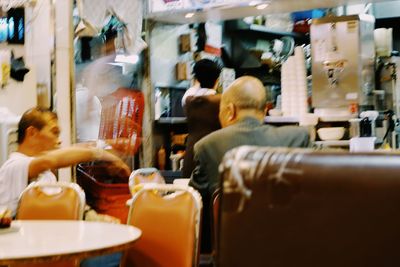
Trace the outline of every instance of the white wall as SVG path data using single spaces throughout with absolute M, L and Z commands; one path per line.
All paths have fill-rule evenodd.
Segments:
M 30 70 L 25 76 L 24 82 L 18 82 L 10 79 L 9 84 L 0 90 L 0 107 L 6 107 L 13 113 L 20 116 L 23 112 L 29 108 L 36 106 L 37 101 L 36 88 L 36 71 L 34 66 L 29 66 Z
M 386 18 L 399 17 L 400 15 L 400 1 L 389 1 L 391 2 L 378 3 L 374 3 L 373 6 L 373 13 L 376 18 Z
M 175 66 L 180 58 L 178 46 L 178 39 L 180 35 L 191 32 L 188 25 L 176 25 L 156 24 L 156 27 L 152 31 L 150 40 L 151 62 L 151 74 L 152 80 L 154 84 L 160 84 L 167 85 L 176 84 L 177 82 L 175 78 Z
M 37 85 L 40 84 L 41 88 L 46 88 L 48 97 L 50 96 L 51 80 L 51 66 L 52 54 L 54 56 L 56 67 L 55 73 L 56 77 L 55 86 L 57 90 L 57 101 L 55 104 L 59 118 L 60 125 L 62 130 L 60 138 L 64 147 L 70 145 L 74 135 L 71 100 L 72 72 L 72 31 L 71 27 L 72 23 L 72 0 L 55 1 L 55 8 L 53 11 L 52 0 L 37 0 L 34 6 L 26 6 L 25 11 L 26 28 L 25 37 L 25 45 L 15 46 L 11 47 L 16 51 L 17 56 L 24 56 L 27 67 L 32 70 L 26 75 L 23 83 L 18 83 L 12 80 L 4 89 L 0 89 L 0 106 L 8 107 L 13 113 L 20 115 L 29 108 L 37 105 Z M 71 181 L 71 169 L 67 168 L 59 171 L 59 179 L 65 181 Z M 54 51 L 55 44 L 57 49 Z
M 346 6 L 346 14 L 349 15 L 354 15 L 358 14 L 363 13 L 364 10 L 366 5 L 364 4 L 357 4 L 355 5 L 350 5 Z
M 26 110 L 37 105 L 37 83 L 42 84 L 42 88 L 46 88 L 48 97 L 50 96 L 51 76 L 50 65 L 51 51 L 53 45 L 51 16 L 51 5 L 50 0 L 38 0 L 34 6 L 28 5 L 25 9 L 25 45 L 13 45 L 1 44 L 0 49 L 12 49 L 17 57 L 23 56 L 26 64 L 30 71 L 25 77 L 24 81 L 20 82 L 10 79 L 9 84 L 0 90 L 0 106 L 6 107 L 15 114 L 20 115 Z
M 32 65 L 29 66 L 30 72 L 27 73 L 23 82 L 19 82 L 14 80 L 10 78 L 8 84 L 4 87 L 0 89 L 0 107 L 6 107 L 13 113 L 17 115 L 21 115 L 24 111 L 31 107 L 35 107 L 37 102 L 36 93 L 36 68 Z M 19 57 L 23 56 L 25 60 L 25 45 L 8 45 L 3 42 L 0 46 L 0 49 L 11 49 L 16 57 Z
M 33 65 L 36 67 L 37 81 L 46 92 L 47 97 L 51 95 L 51 54 L 54 48 L 54 29 L 51 14 L 51 4 L 50 0 L 38 0 L 35 6 L 26 8 L 26 43 L 25 47 L 26 55 L 26 61 L 28 65 Z M 47 106 L 50 106 L 50 99 L 48 97 Z

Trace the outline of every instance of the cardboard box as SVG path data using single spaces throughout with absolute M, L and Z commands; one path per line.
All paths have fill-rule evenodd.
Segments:
M 191 41 L 190 34 L 184 34 L 179 36 L 179 52 L 181 53 L 185 53 L 191 51 Z
M 176 80 L 181 81 L 185 80 L 189 80 L 191 77 L 190 70 L 190 66 L 189 62 L 178 62 L 176 66 Z

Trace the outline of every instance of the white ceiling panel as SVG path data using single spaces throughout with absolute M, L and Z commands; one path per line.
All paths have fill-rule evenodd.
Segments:
M 260 10 L 256 9 L 254 6 L 244 5 L 232 7 L 226 6 L 222 7 L 199 10 L 188 9 L 179 11 L 172 11 L 153 13 L 147 15 L 146 17 L 159 21 L 174 23 L 186 23 L 203 22 L 209 20 L 213 20 L 215 21 L 232 19 L 250 16 L 255 16 L 264 14 L 292 12 L 320 8 L 325 8 L 334 7 L 351 4 L 358 4 L 374 2 L 374 3 L 381 2 L 390 2 L 383 0 L 368 1 L 366 0 L 270 0 L 267 8 Z M 192 12 L 195 14 L 191 17 L 186 19 L 185 15 Z

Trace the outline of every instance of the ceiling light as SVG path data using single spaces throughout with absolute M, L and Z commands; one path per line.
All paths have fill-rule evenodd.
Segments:
M 118 62 L 108 62 L 107 64 L 109 65 L 123 67 L 124 63 Z
M 256 6 L 256 9 L 261 10 L 262 10 L 268 7 L 269 4 L 265 3 L 266 4 L 260 4 Z
M 260 1 L 252 1 L 247 5 L 252 6 L 254 6 L 252 7 L 259 5 L 260 3 Z
M 192 18 L 194 15 L 194 13 L 187 13 L 185 16 L 185 18 Z

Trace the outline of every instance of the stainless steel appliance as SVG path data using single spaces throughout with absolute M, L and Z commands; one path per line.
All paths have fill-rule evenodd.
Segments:
M 371 109 L 374 103 L 373 90 L 375 86 L 374 76 L 374 62 L 375 58 L 374 41 L 374 37 L 373 33 L 375 20 L 373 16 L 363 14 L 359 15 L 332 17 L 326 17 L 318 19 L 314 19 L 310 29 L 311 39 L 312 61 L 312 103 L 313 107 L 320 109 L 330 108 L 347 110 L 351 109 L 351 113 L 356 113 L 359 111 L 358 107 L 362 110 Z
M 384 114 L 383 118 L 382 129 L 384 133 L 384 138 L 392 148 L 400 148 L 399 130 L 400 128 L 399 120 L 400 116 L 400 82 L 397 80 L 400 76 L 400 56 L 392 56 L 390 57 L 380 57 L 377 59 L 376 72 L 376 87 L 374 91 L 375 99 L 375 109 Z
M 376 87 L 374 92 L 375 96 L 375 109 L 379 111 L 392 110 L 398 118 L 400 115 L 400 105 L 399 101 L 400 93 L 400 84 L 397 79 L 400 77 L 400 57 L 396 56 L 390 57 L 382 57 L 378 58 L 377 62 L 376 73 Z

